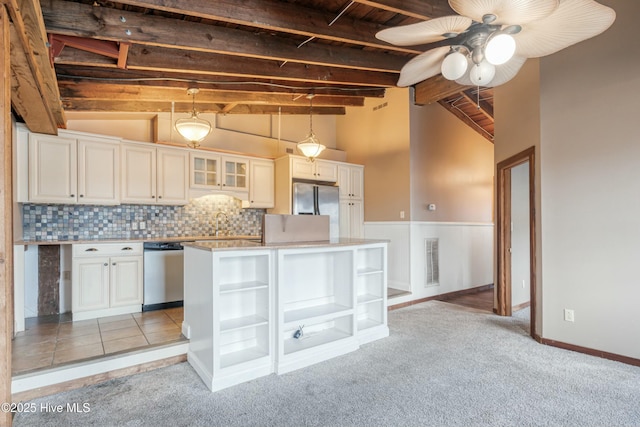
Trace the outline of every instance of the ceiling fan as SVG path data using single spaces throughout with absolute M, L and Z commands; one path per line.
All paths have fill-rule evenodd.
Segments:
M 437 46 L 411 59 L 401 70 L 398 86 L 410 86 L 441 73 L 446 79 L 455 81 L 460 84 L 491 87 L 504 84 L 515 76 L 527 59 L 549 55 L 601 33 L 611 26 L 615 19 L 615 11 L 592 0 L 449 0 L 449 6 L 460 15 L 447 16 L 409 25 L 382 30 L 376 34 L 376 38 L 395 45 L 406 46 L 433 43 Z

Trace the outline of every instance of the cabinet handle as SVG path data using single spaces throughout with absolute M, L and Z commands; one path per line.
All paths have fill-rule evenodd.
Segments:
M 108 263 L 104 263 L 104 266 L 108 266 Z
M 151 198 L 155 198 L 156 196 L 155 195 L 151 195 Z
M 117 263 L 113 262 L 112 265 L 115 266 L 116 264 Z
M 95 248 L 94 248 L 89 248 L 84 251 L 86 252 L 94 252 L 99 250 Z
M 126 251 L 129 251 L 134 250 L 130 247 L 125 247 L 120 250 Z
M 163 196 L 158 196 L 158 199 L 161 199 L 162 197 Z
M 75 197 L 75 194 L 71 194 L 70 196 L 71 198 Z
M 85 196 L 82 194 L 78 196 L 81 198 L 82 198 Z

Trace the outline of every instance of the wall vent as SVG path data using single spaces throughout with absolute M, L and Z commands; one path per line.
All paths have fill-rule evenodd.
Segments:
M 425 287 L 438 286 L 439 284 L 439 238 L 425 238 Z
M 379 110 L 380 109 L 384 108 L 388 106 L 388 102 L 385 102 L 383 103 L 373 107 L 372 110 L 375 111 Z

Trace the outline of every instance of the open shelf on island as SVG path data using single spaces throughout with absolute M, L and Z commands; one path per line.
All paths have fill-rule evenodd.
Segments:
M 358 269 L 357 274 L 360 276 L 364 275 L 377 274 L 381 273 L 384 271 L 382 269 L 375 267 L 365 267 Z
M 358 305 L 356 317 L 357 321 L 357 327 L 358 331 L 382 325 L 385 323 L 384 311 L 386 308 L 384 305 L 384 301 L 382 298 L 375 301 L 370 301 L 366 303 Z
M 247 316 L 225 320 L 220 321 L 220 331 L 225 332 L 251 327 L 259 326 L 268 324 L 268 320 L 264 317 L 257 315 L 251 315 Z
M 359 332 L 360 331 L 374 327 L 383 325 L 382 321 L 375 320 L 368 318 L 364 318 L 366 319 L 358 320 L 357 324 L 357 328 Z
M 220 285 L 220 294 L 232 292 L 245 291 L 265 288 L 268 286 L 266 282 L 258 281 L 249 281 L 243 282 L 231 283 Z
M 321 321 L 327 317 L 333 318 L 345 312 L 351 311 L 351 307 L 338 304 L 332 303 L 330 304 L 326 304 L 286 311 L 284 313 L 284 322 L 285 324 L 301 322 L 306 320 L 314 322 L 317 321 Z
M 284 335 L 288 337 L 284 341 L 284 354 L 286 355 L 348 338 L 353 336 L 353 328 L 352 315 L 335 318 L 333 320 L 306 325 L 303 329 L 303 334 L 299 339 L 293 338 L 294 329 L 288 329 Z
M 358 295 L 357 299 L 358 304 L 365 304 L 383 300 L 383 297 L 378 295 L 370 294 L 361 294 L 363 295 Z
M 269 355 L 269 350 L 256 346 L 254 347 L 246 348 L 236 351 L 220 355 L 220 367 L 225 368 L 239 364 L 255 360 Z

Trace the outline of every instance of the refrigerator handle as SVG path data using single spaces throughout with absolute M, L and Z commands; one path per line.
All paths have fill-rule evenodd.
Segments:
M 316 186 L 313 187 L 314 208 L 314 213 L 315 215 L 319 215 L 320 214 L 319 210 L 319 206 L 318 187 Z

